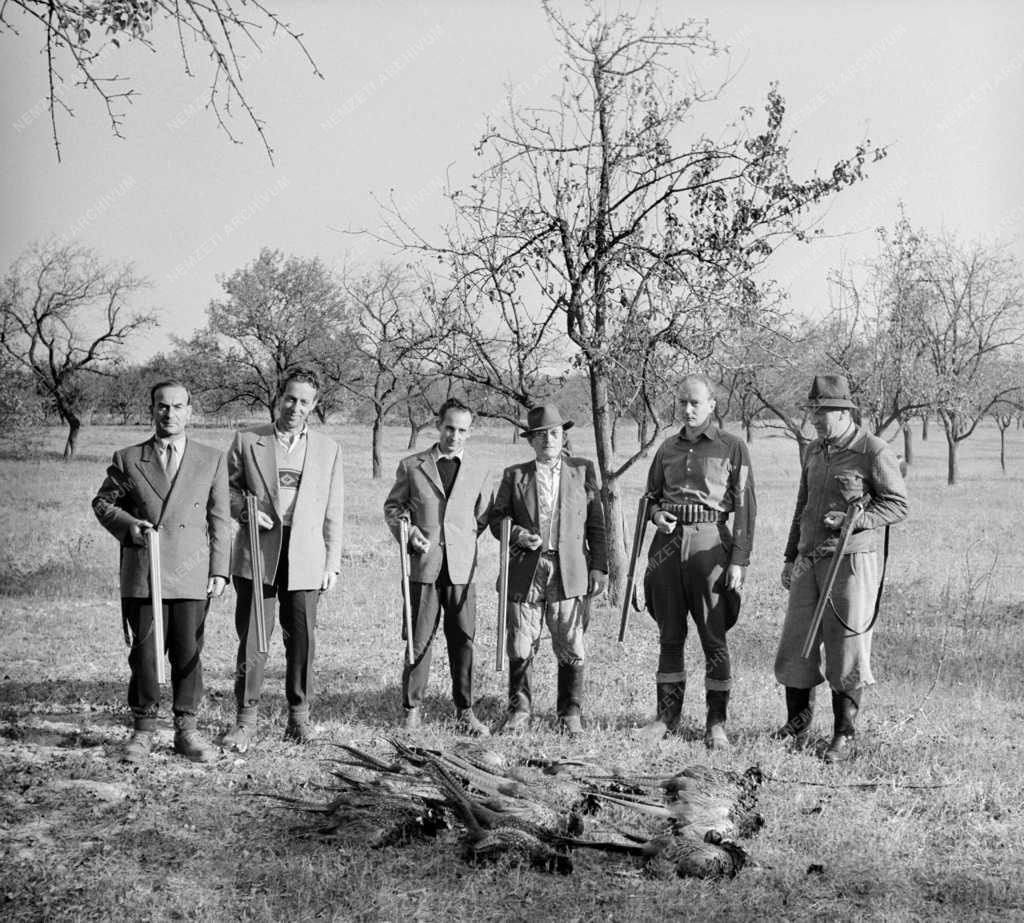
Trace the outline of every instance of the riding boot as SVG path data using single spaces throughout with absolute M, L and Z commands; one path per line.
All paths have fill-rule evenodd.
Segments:
M 532 658 L 509 658 L 509 683 L 508 708 L 505 717 L 497 730 L 507 733 L 523 731 L 528 727 L 532 711 L 532 703 L 530 683 L 532 667 Z
M 862 689 L 845 691 L 832 690 L 832 701 L 834 717 L 834 735 L 823 757 L 824 762 L 831 764 L 851 759 L 855 754 L 855 722 L 859 709 Z
M 813 717 L 813 688 L 807 688 L 785 687 L 785 694 L 787 713 L 787 720 L 784 725 L 772 733 L 772 738 L 778 740 L 787 740 L 798 746 L 805 746 Z
M 584 664 L 580 662 L 571 664 L 559 664 L 557 682 L 557 712 L 561 729 L 571 737 L 582 735 L 581 713 L 584 673 Z
M 674 732 L 678 729 L 685 690 L 685 682 L 656 682 L 656 691 L 657 711 L 655 717 L 636 732 L 638 738 L 649 743 L 657 743 L 668 733 Z
M 728 748 L 730 744 L 725 728 L 727 717 L 727 709 L 729 698 L 729 691 L 723 690 L 708 690 L 706 694 L 707 710 L 706 728 L 704 738 L 705 747 L 712 750 Z

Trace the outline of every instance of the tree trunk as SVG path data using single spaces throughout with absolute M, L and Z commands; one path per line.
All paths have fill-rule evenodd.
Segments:
M 611 449 L 613 454 L 617 453 L 617 442 L 618 426 L 620 418 L 618 417 L 614 417 L 611 423 L 610 440 Z
M 929 416 L 925 414 L 922 418 L 922 430 L 921 437 L 922 441 L 927 441 L 929 433 Z
M 372 462 L 371 468 L 372 474 L 372 479 L 376 480 L 381 478 L 382 474 L 382 451 L 381 447 L 383 424 L 383 412 L 379 409 L 375 409 L 372 427 L 372 444 L 371 448 Z
M 999 425 L 1000 439 L 1000 460 L 1001 470 L 1004 475 L 1006 474 L 1005 449 L 1006 433 L 1006 427 Z
M 66 460 L 70 460 L 74 457 L 77 447 L 78 438 L 81 426 L 81 421 L 74 413 L 66 413 L 65 418 L 68 425 L 68 433 L 64 449 L 63 456 Z
M 748 445 L 753 442 L 753 422 L 750 418 L 744 421 L 745 440 Z
M 957 454 L 958 444 L 954 434 L 947 424 L 946 428 L 947 450 L 947 485 L 951 486 L 957 484 L 958 474 L 958 459 Z
M 908 467 L 913 464 L 913 444 L 912 431 L 908 422 L 902 426 L 904 447 L 904 458 L 905 462 Z
M 609 409 L 607 380 L 598 368 L 590 368 L 591 405 L 598 465 L 601 479 L 601 496 L 604 513 L 609 573 L 609 599 L 616 606 L 621 599 L 628 563 L 622 529 L 623 507 L 619 477 L 613 474 L 615 466 L 611 438 L 612 428 Z

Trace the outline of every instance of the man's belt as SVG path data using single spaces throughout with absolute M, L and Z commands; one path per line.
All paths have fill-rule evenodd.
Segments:
M 723 523 L 727 521 L 729 514 L 700 503 L 674 504 L 668 503 L 659 504 L 660 509 L 677 517 L 677 519 L 685 525 L 716 522 Z

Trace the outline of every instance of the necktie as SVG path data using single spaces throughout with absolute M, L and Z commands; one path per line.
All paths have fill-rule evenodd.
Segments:
M 177 447 L 174 442 L 169 442 L 166 447 L 164 455 L 164 462 L 165 472 L 169 481 L 173 482 L 179 466 Z

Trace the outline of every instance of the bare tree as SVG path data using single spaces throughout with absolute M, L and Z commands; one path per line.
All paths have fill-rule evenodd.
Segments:
M 264 408 L 272 420 L 284 371 L 296 365 L 309 365 L 323 373 L 342 364 L 352 351 L 350 306 L 340 281 L 317 259 L 285 258 L 280 251 L 264 248 L 253 263 L 219 280 L 226 297 L 209 302 L 206 327 L 186 340 L 175 338 L 177 359 L 188 362 L 195 387 L 204 397 L 207 408 L 213 412 L 238 401 L 251 408 Z M 325 387 L 317 410 L 325 417 L 337 395 Z
M 106 263 L 90 249 L 70 244 L 35 245 L 14 263 L 3 283 L 0 299 L 0 349 L 15 366 L 30 374 L 40 394 L 46 398 L 69 429 L 63 456 L 73 458 L 81 425 L 88 376 L 113 374 L 122 346 L 135 333 L 156 324 L 152 313 L 128 313 L 127 300 L 150 283 L 137 275 L 131 263 Z
M 175 29 L 177 47 L 187 76 L 194 76 L 190 47 L 209 58 L 212 71 L 207 105 L 228 137 L 237 142 L 229 124 L 233 106 L 239 106 L 257 133 L 271 161 L 273 154 L 263 127 L 243 88 L 243 66 L 249 57 L 258 57 L 270 41 L 283 34 L 301 50 L 316 76 L 323 77 L 297 32 L 260 0 L 6 0 L 0 4 L 0 30 L 19 36 L 24 29 L 39 37 L 46 64 L 48 83 L 47 100 L 55 151 L 60 161 L 61 149 L 57 124 L 58 109 L 68 116 L 75 115 L 65 91 L 69 85 L 91 92 L 102 101 L 113 135 L 121 137 L 126 107 L 137 95 L 130 78 L 119 73 L 114 62 L 123 43 L 136 42 L 156 51 L 151 35 L 158 24 L 165 21 Z
M 612 448 L 611 381 L 626 323 L 659 348 L 696 361 L 707 360 L 725 331 L 760 321 L 767 302 L 753 275 L 783 239 L 806 238 L 806 210 L 861 178 L 865 162 L 884 153 L 862 145 L 822 176 L 798 180 L 790 174 L 783 130 L 784 102 L 774 85 L 768 90 L 764 124 L 756 127 L 754 110 L 745 110 L 728 130 L 700 136 L 694 126 L 694 111 L 715 99 L 692 73 L 688 80 L 670 66 L 672 59 L 717 52 L 703 22 L 689 21 L 675 27 L 641 24 L 627 12 L 608 18 L 597 10 L 586 23 L 572 24 L 545 3 L 549 21 L 564 56 L 562 89 L 552 105 L 531 109 L 511 101 L 506 123 L 488 130 L 478 149 L 486 164 L 469 189 L 450 192 L 455 218 L 442 244 L 427 242 L 393 213 L 391 227 L 400 242 L 447 258 L 457 284 L 520 311 L 529 305 L 529 324 L 542 333 L 537 342 L 569 341 L 569 360 L 587 375 L 605 514 L 609 524 L 611 593 L 617 598 L 627 560 L 619 523 L 623 518 L 621 478 L 642 455 L 643 447 L 619 461 Z M 648 365 L 635 367 L 638 383 Z M 651 425 L 647 436 L 657 438 L 658 425 Z

